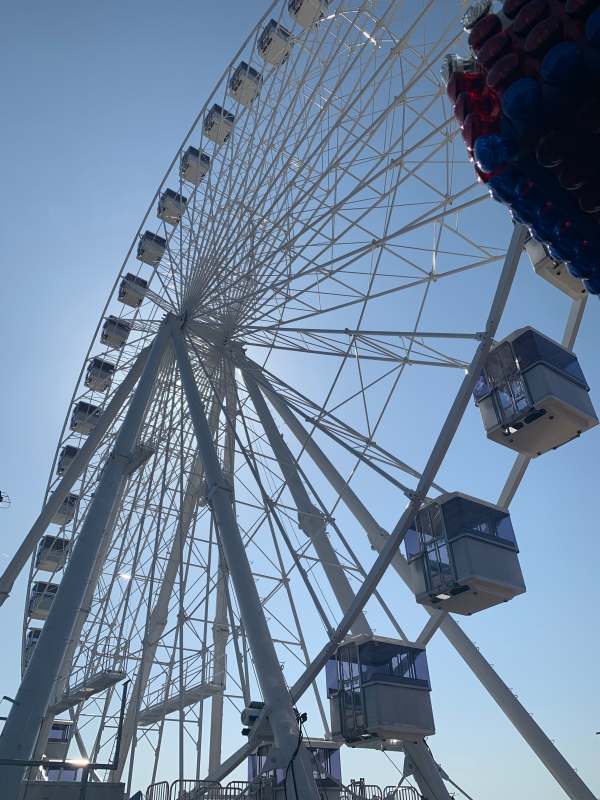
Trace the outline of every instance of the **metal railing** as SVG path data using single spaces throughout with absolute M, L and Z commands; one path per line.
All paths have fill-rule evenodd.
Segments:
M 381 788 L 375 785 L 367 784 L 361 781 L 352 781 L 348 787 L 344 787 L 341 792 L 341 800 L 382 800 L 385 796 Z
M 383 791 L 383 793 L 385 800 L 421 800 L 421 796 L 415 788 L 407 786 L 388 786 Z
M 167 780 L 149 785 L 146 791 L 146 800 L 170 800 L 170 786 Z
M 143 708 L 150 708 L 160 703 L 165 702 L 174 696 L 178 696 L 183 685 L 185 691 L 202 684 L 214 684 L 225 686 L 226 660 L 224 656 L 221 664 L 216 664 L 212 651 L 207 649 L 185 659 L 182 677 L 178 673 L 169 677 L 165 672 L 158 673 L 150 678 L 145 694 Z
M 221 800 L 226 797 L 235 797 L 240 795 L 226 795 L 222 793 L 227 789 L 216 782 L 197 780 L 188 780 L 184 779 L 173 782 L 170 789 L 170 796 L 169 800 Z
M 276 796 L 276 790 L 270 781 L 263 783 L 251 783 L 244 781 L 233 781 L 224 786 L 218 783 L 200 780 L 175 780 L 170 784 L 165 781 L 153 784 L 146 790 L 146 800 L 273 800 Z M 339 793 L 340 800 L 422 800 L 421 796 L 413 787 L 393 785 L 382 788 L 359 781 L 353 781 L 347 786 L 340 786 Z M 321 794 L 325 799 L 331 795 L 324 789 Z

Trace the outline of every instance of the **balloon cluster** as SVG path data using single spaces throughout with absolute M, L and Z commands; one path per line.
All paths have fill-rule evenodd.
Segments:
M 552 258 L 566 263 L 571 274 L 582 281 L 589 293 L 600 294 L 600 0 L 484 0 L 468 8 L 463 21 L 469 34 L 470 59 L 448 56 L 445 63 L 447 89 L 469 153 L 481 181 L 486 183 L 493 198 L 509 207 L 514 220 L 528 226 L 532 236 L 544 244 Z

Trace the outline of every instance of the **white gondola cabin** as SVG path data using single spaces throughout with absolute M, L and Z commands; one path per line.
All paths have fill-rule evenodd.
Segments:
M 35 565 L 37 569 L 50 572 L 62 569 L 66 562 L 69 551 L 70 543 L 69 539 L 60 536 L 44 535 L 39 542 L 36 554 Z
M 115 370 L 115 364 L 98 357 L 94 357 L 90 362 L 87 369 L 85 380 L 85 386 L 96 392 L 105 392 L 110 388 Z
M 275 66 L 281 65 L 288 58 L 292 45 L 292 37 L 290 32 L 275 20 L 271 19 L 262 32 L 258 40 L 257 47 L 259 53 L 264 60 Z
M 187 198 L 172 189 L 168 188 L 161 194 L 158 202 L 157 211 L 157 216 L 164 222 L 170 225 L 175 225 L 180 222 L 188 202 Z
M 60 476 L 64 475 L 79 451 L 79 448 L 72 445 L 64 445 L 60 452 L 57 464 L 56 473 Z
M 215 103 L 206 116 L 204 122 L 203 130 L 206 136 L 218 145 L 223 145 L 229 138 L 234 127 L 235 119 L 233 114 Z
M 530 327 L 516 331 L 495 346 L 489 353 L 482 373 L 474 390 L 475 401 L 479 408 L 488 438 L 532 458 L 559 447 L 599 423 L 589 396 L 589 388 L 576 357 L 572 352 Z
M 210 156 L 202 152 L 193 146 L 189 146 L 181 157 L 180 168 L 180 177 L 185 181 L 197 186 L 209 171 L 211 162 Z
M 55 720 L 52 724 L 49 734 L 45 753 L 48 758 L 54 760 L 62 760 L 67 758 L 73 724 L 71 721 L 61 720 Z
M 105 321 L 102 329 L 101 338 L 101 343 L 111 348 L 118 349 L 122 348 L 125 344 L 131 331 L 131 323 L 111 315 Z
M 57 511 L 52 518 L 51 522 L 62 527 L 63 526 L 70 523 L 74 517 L 76 512 L 79 500 L 79 496 L 70 492 L 65 498 Z
M 85 401 L 78 401 L 75 405 L 72 414 L 70 424 L 70 429 L 75 432 L 79 433 L 83 435 L 87 435 L 93 431 L 102 413 L 101 409 L 97 406 Z
M 315 780 L 321 800 L 339 800 L 342 782 L 340 752 L 341 743 L 324 739 L 304 738 L 303 745 L 309 752 Z M 285 779 L 285 769 L 272 769 L 269 765 L 270 744 L 263 744 L 248 756 L 248 782 L 255 785 L 260 782 L 263 787 L 267 784 L 272 794 L 278 800 L 285 797 L 284 783 Z
M 328 6 L 328 0 L 288 0 L 288 12 L 294 19 L 298 25 L 305 29 L 309 28 L 316 24 L 324 15 Z
M 148 286 L 148 281 L 141 277 L 132 273 L 127 273 L 122 280 L 119 288 L 118 299 L 124 304 L 133 308 L 138 308 L 142 303 L 146 294 Z
M 509 513 L 497 506 L 459 493 L 448 493 L 428 503 L 418 512 L 407 533 L 404 543 L 411 572 L 412 586 L 418 603 L 428 606 L 438 607 L 453 613 L 471 614 L 509 600 L 526 591 L 518 556 L 518 549 Z
M 572 298 L 579 300 L 586 296 L 587 292 L 582 282 L 570 274 L 565 263 L 552 258 L 543 244 L 531 237 L 525 244 L 525 248 L 536 274 Z
M 396 749 L 399 740 L 416 741 L 435 732 L 430 695 L 431 690 L 425 649 L 415 644 L 372 635 L 362 634 L 347 639 L 338 649 L 334 658 L 327 663 L 326 677 L 331 716 L 331 730 L 334 739 L 355 747 Z
M 167 243 L 165 238 L 150 231 L 145 231 L 140 238 L 137 249 L 137 259 L 145 263 L 154 266 L 159 263 L 165 252 Z
M 26 669 L 36 646 L 42 631 L 42 628 L 29 628 L 26 635 L 24 654 L 24 666 Z
M 236 101 L 245 106 L 249 107 L 260 92 L 263 81 L 261 74 L 255 69 L 249 66 L 246 62 L 242 61 L 235 70 L 229 82 L 229 93 Z
M 28 610 L 31 618 L 41 620 L 46 620 L 48 616 L 55 596 L 58 591 L 59 585 L 54 583 L 40 582 L 34 582 L 30 592 Z

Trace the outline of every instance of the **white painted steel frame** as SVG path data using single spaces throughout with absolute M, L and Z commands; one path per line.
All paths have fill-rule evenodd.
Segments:
M 395 40 L 390 28 L 397 0 L 381 3 L 381 18 L 369 20 L 369 10 L 374 4 L 365 0 L 350 13 L 335 15 L 319 30 L 319 36 L 298 41 L 284 71 L 269 70 L 262 93 L 251 113 L 241 112 L 230 142 L 213 155 L 213 168 L 198 191 L 181 186 L 191 198 L 181 224 L 172 230 L 161 225 L 158 232 L 168 240 L 165 258 L 152 274 L 160 284 L 157 292 L 149 291 L 147 299 L 154 309 L 146 320 L 135 316 L 135 330 L 142 333 L 140 343 L 151 340 L 158 328 L 158 310 L 202 316 L 210 306 L 214 313 L 208 325 L 235 331 L 246 344 L 322 356 L 339 357 L 341 365 L 352 360 L 357 363 L 388 360 L 395 364 L 462 368 L 466 363 L 433 349 L 432 338 L 488 340 L 484 333 L 439 333 L 412 330 L 392 334 L 407 339 L 403 347 L 382 343 L 391 332 L 362 330 L 362 315 L 351 329 L 312 328 L 299 329 L 292 323 L 317 317 L 323 312 L 313 297 L 325 298 L 329 281 L 339 289 L 329 309 L 365 308 L 368 301 L 416 286 L 429 287 L 432 282 L 498 261 L 497 254 L 474 243 L 464 232 L 452 229 L 453 234 L 477 249 L 480 259 L 445 272 L 436 269 L 440 237 L 448 218 L 482 201 L 485 195 L 469 196 L 470 188 L 450 191 L 450 185 L 431 186 L 439 200 L 416 218 L 393 230 L 391 213 L 400 192 L 414 177 L 425 182 L 422 167 L 442 153 L 450 163 L 450 144 L 456 134 L 445 119 L 433 126 L 427 117 L 436 100 L 435 95 L 422 109 L 411 108 L 410 88 L 429 76 L 437 58 L 457 37 L 458 28 L 451 14 L 423 57 L 414 52 L 414 73 L 394 101 L 367 121 L 360 118 L 369 101 L 389 79 L 395 59 L 402 55 L 404 43 L 410 41 L 411 27 Z M 155 658 L 169 608 L 168 590 L 177 585 L 182 593 L 199 580 L 189 577 L 191 553 L 182 553 L 186 527 L 194 527 L 201 488 L 193 467 L 185 493 L 180 484 L 179 535 L 173 538 L 166 572 L 157 602 L 148 608 L 135 703 L 129 706 L 125 733 L 132 753 L 136 746 L 137 715 L 150 668 Z M 383 255 L 402 264 L 401 251 L 396 249 L 401 236 L 436 223 L 439 231 L 432 249 L 432 271 L 412 263 L 417 277 L 388 291 L 375 291 L 371 284 L 366 294 L 361 294 L 346 273 L 371 254 L 376 275 Z M 502 685 L 495 686 L 494 673 L 452 619 L 433 615 L 421 636 L 424 642 L 430 639 L 439 625 L 480 678 L 518 718 L 518 700 L 503 696 Z M 247 664 L 239 652 L 235 613 L 231 599 L 217 587 L 227 587 L 224 580 L 211 585 L 210 543 L 204 600 L 204 641 L 206 645 L 210 595 L 218 597 L 218 627 L 224 634 L 228 619 L 238 663 L 240 685 L 246 703 L 249 697 Z M 276 550 L 278 534 L 290 551 L 299 575 L 307 582 L 306 552 L 297 553 L 287 537 L 277 508 L 256 470 L 254 474 Z M 381 549 L 388 534 L 380 528 L 348 486 L 338 492 L 355 516 L 365 516 L 362 523 L 376 549 Z M 350 55 L 334 76 L 329 105 L 339 116 L 327 127 L 320 83 L 314 77 L 320 68 L 324 75 L 346 49 Z M 389 35 L 394 46 L 381 60 L 374 46 L 361 54 L 358 48 L 351 49 L 354 32 L 363 33 L 360 24 L 369 30 L 374 40 Z M 301 163 L 297 159 L 302 139 L 287 140 L 285 115 L 277 113 L 279 107 L 292 107 L 296 102 L 305 104 L 295 123 L 308 147 Z M 166 672 L 168 679 L 180 669 L 180 687 L 185 625 L 179 618 Z M 260 26 L 272 14 L 282 20 L 285 4 L 274 1 L 224 74 L 221 87 L 246 46 L 254 47 Z M 357 92 L 335 97 L 354 68 L 376 65 Z M 225 102 L 216 89 L 202 109 L 155 195 L 155 200 L 171 178 L 177 160 L 211 102 Z M 217 742 L 222 710 L 221 698 L 212 701 L 211 727 L 215 730 L 211 743 L 209 761 L 212 773 L 217 757 Z M 128 610 L 126 592 L 114 612 L 102 609 L 103 616 L 113 613 L 123 629 L 126 618 L 133 631 L 142 610 Z M 297 623 L 298 641 L 307 662 L 308 655 L 281 556 L 278 550 L 281 581 Z M 394 140 L 389 120 L 402 104 L 415 115 Z M 243 242 L 250 237 L 255 226 L 258 232 L 252 245 L 251 271 L 239 270 L 234 280 L 229 277 L 248 254 Z M 371 188 L 375 196 L 359 214 L 349 207 L 352 198 Z M 148 513 L 153 477 L 140 478 L 140 496 L 144 514 Z M 184 423 L 174 397 L 163 409 L 169 413 L 175 430 L 183 431 Z M 412 129 L 422 122 L 432 129 L 415 143 L 405 146 Z M 382 231 L 368 219 L 379 202 L 386 210 Z M 426 0 L 411 25 L 414 30 L 435 5 L 435 0 Z M 254 195 L 261 184 L 267 187 L 258 205 L 248 209 L 244 198 Z M 298 313 L 283 321 L 276 318 L 290 301 L 298 304 Z M 165 514 L 177 513 L 177 501 L 164 494 Z M 84 446 L 89 448 L 80 460 L 82 466 L 95 447 L 93 433 Z M 330 145 L 335 155 L 320 170 L 320 161 Z M 361 156 L 374 162 L 365 173 L 357 167 Z M 179 740 L 184 739 L 185 715 L 181 707 L 179 719 Z M 550 750 L 546 757 L 564 774 L 565 768 Z M 333 248 L 345 245 L 346 237 L 353 247 L 337 257 Z M 393 566 L 402 574 L 403 559 L 398 552 L 393 558 Z M 316 463 L 307 443 L 302 425 L 299 441 Z M 102 713 L 102 727 L 108 720 L 109 692 Z M 350 231 L 362 234 L 367 243 L 351 241 Z M 322 607 L 319 613 L 327 631 L 333 630 Z M 405 494 L 412 495 L 408 486 L 390 477 Z M 231 410 L 224 436 L 232 438 Z M 338 442 L 358 456 L 360 451 L 338 438 Z M 262 389 L 280 414 L 268 388 L 261 382 Z M 385 131 L 383 150 L 374 134 Z M 327 476 L 327 463 L 321 471 L 335 487 L 336 477 Z M 100 732 L 92 750 L 97 754 L 101 747 Z M 160 725 L 157 754 L 164 731 L 164 720 Z M 376 468 L 376 464 L 363 454 L 362 462 Z M 345 139 L 343 148 L 335 141 L 338 133 Z M 260 223 L 271 215 L 269 231 Z M 293 257 L 300 268 L 294 273 L 290 268 Z M 329 181 L 329 194 L 322 191 L 323 181 Z M 315 592 L 311 596 L 316 608 L 321 605 Z M 212 345 L 221 352 L 223 337 Z M 422 480 L 421 475 L 405 467 L 411 476 Z M 10 588 L 15 572 L 1 588 Z M 245 457 L 254 455 L 238 443 Z M 223 317 L 228 313 L 234 314 L 234 324 Z M 319 110 L 311 115 L 311 107 L 319 101 Z M 431 145 L 429 154 L 423 156 L 422 147 Z M 329 220 L 342 222 L 328 230 Z M 327 50 L 326 37 L 336 42 Z M 201 731 L 202 702 L 197 722 Z M 289 188 L 300 180 L 296 194 Z M 350 191 L 345 185 L 346 179 L 354 182 Z M 182 453 L 179 466 L 183 474 L 184 458 Z M 367 395 L 361 373 L 360 388 Z M 153 576 L 145 580 L 152 590 Z M 339 572 L 342 581 L 348 582 L 344 572 Z M 119 770 L 124 766 L 126 745 Z M 189 331 L 197 323 L 189 319 Z M 238 408 L 245 425 L 243 407 Z M 528 726 L 521 720 L 521 733 Z M 301 278 L 311 282 L 302 287 Z M 148 481 L 147 495 L 142 481 Z M 224 599 L 228 614 L 224 619 Z M 195 353 L 198 363 L 203 355 Z M 127 641 L 127 633 L 118 639 Z
M 60 670 L 65 651 L 69 646 L 77 616 L 83 603 L 88 585 L 111 518 L 124 490 L 129 464 L 134 454 L 146 410 L 155 387 L 155 381 L 169 337 L 168 327 L 164 326 L 155 339 L 128 409 L 126 417 L 117 437 L 112 455 L 104 470 L 101 480 L 78 539 L 74 554 L 64 574 L 48 618 L 35 648 L 0 737 L 0 758 L 31 760 L 36 744 L 41 720 L 45 717 L 56 678 Z M 9 796 L 18 797 L 24 769 L 15 767 L 6 770 L 3 785 Z
M 91 457 L 105 434 L 118 416 L 129 395 L 144 369 L 149 353 L 149 347 L 146 347 L 139 355 L 118 388 L 95 427 L 69 466 L 59 483 L 45 503 L 39 515 L 0 578 L 0 605 L 6 600 L 16 579 L 27 561 L 33 553 L 41 537 L 45 532 L 53 517 L 77 480 L 85 470 Z
M 216 453 L 182 333 L 173 320 L 170 330 L 183 385 L 208 486 L 209 501 L 219 534 L 220 543 L 237 596 L 242 602 L 241 613 L 264 698 L 270 708 L 269 715 L 274 740 L 269 759 L 273 766 L 287 771 L 289 766 L 293 772 L 295 763 L 300 767 L 295 776 L 293 788 L 287 787 L 288 796 L 301 800 L 318 800 L 319 795 L 315 781 L 308 751 L 299 747 L 301 734 L 289 691 L 286 685 L 264 614 L 233 509 L 230 487 L 226 485 L 220 463 Z
M 355 600 L 355 595 L 332 544 L 327 536 L 325 519 L 322 514 L 312 503 L 300 476 L 297 464 L 279 431 L 263 397 L 255 377 L 249 369 L 242 365 L 242 374 L 251 399 L 297 508 L 300 528 L 310 539 L 342 612 L 346 613 Z M 422 794 L 432 800 L 451 800 L 429 749 L 424 742 L 416 743 L 404 742 L 405 753 L 409 753 L 414 765 L 415 778 Z M 353 635 L 374 633 L 362 611 L 347 631 Z
M 452 617 L 444 611 L 426 608 L 431 618 L 417 640 L 423 644 L 427 643 L 439 628 L 461 656 L 538 757 L 572 800 L 594 800 L 593 794 L 523 706 Z M 272 404 L 288 428 L 292 432 L 366 532 L 373 547 L 380 552 L 389 541 L 389 534 L 381 527 L 295 416 L 286 403 L 265 377 L 257 365 L 253 365 L 255 378 L 260 383 Z M 563 339 L 565 346 L 573 346 L 576 334 L 582 318 L 585 302 L 574 301 L 571 310 Z M 526 238 L 526 231 L 517 227 L 507 254 L 506 263 L 512 263 L 515 269 Z M 400 552 L 395 552 L 391 563 L 405 583 L 411 588 L 410 574 L 407 564 Z M 513 478 L 509 477 L 511 497 L 516 489 Z M 521 457 L 517 457 L 516 464 L 520 462 Z

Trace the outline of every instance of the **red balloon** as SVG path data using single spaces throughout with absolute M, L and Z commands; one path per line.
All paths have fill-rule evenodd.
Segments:
M 457 101 L 459 94 L 464 91 L 474 92 L 481 91 L 485 88 L 485 75 L 481 72 L 463 72 L 457 71 L 452 73 L 447 86 L 447 94 L 453 103 Z
M 489 71 L 487 77 L 487 83 L 489 87 L 497 91 L 501 92 L 520 76 L 519 68 L 520 64 L 519 56 L 515 53 L 510 53 L 501 58 Z
M 480 48 L 493 36 L 502 31 L 502 23 L 499 17 L 495 14 L 489 14 L 485 16 L 474 26 L 469 35 L 468 42 L 470 46 L 477 53 Z
M 511 33 L 523 37 L 527 36 L 532 29 L 548 15 L 548 7 L 547 0 L 531 0 L 521 9 L 510 28 Z
M 541 57 L 552 47 L 560 41 L 561 41 L 563 32 L 561 22 L 555 17 L 550 17 L 536 24 L 526 38 L 524 48 L 526 53 L 536 56 Z
M 506 32 L 500 32 L 489 39 L 481 48 L 478 53 L 477 60 L 487 69 L 491 68 L 499 59 L 510 51 L 512 43 L 511 38 Z
M 530 0 L 505 0 L 503 8 L 503 13 L 512 20 L 519 12 Z

